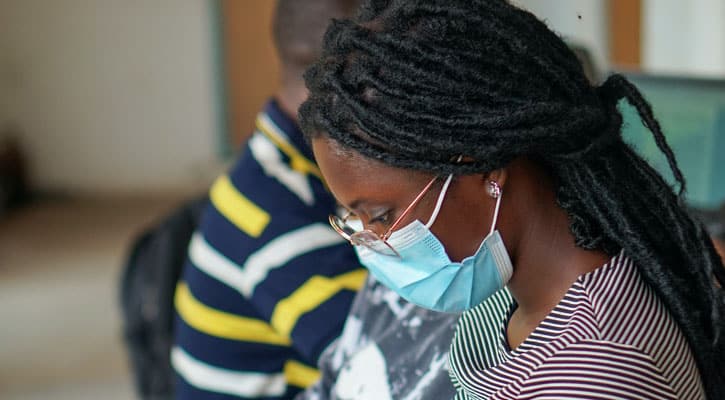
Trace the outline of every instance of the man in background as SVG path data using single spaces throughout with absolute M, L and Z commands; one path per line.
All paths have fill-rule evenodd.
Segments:
M 311 152 L 296 124 L 297 109 L 307 96 L 302 75 L 307 66 L 318 58 L 324 32 L 331 19 L 348 17 L 357 7 L 357 0 L 278 0 L 274 20 L 274 41 L 281 63 L 281 88 L 266 105 L 256 120 L 256 130 L 241 151 L 240 157 L 228 173 L 219 177 L 210 190 L 210 203 L 190 241 L 187 260 L 175 294 L 175 341 L 171 353 L 171 363 L 177 375 L 176 399 L 289 399 L 318 379 L 317 363 L 321 352 L 340 334 L 355 292 L 364 284 L 366 273 L 359 265 L 352 247 L 328 225 L 327 216 L 335 211 L 335 201 L 325 188 Z

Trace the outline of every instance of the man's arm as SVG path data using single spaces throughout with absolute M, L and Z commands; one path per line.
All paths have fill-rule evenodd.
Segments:
M 330 228 L 299 213 L 272 215 L 259 238 L 252 240 L 250 234 L 236 224 L 242 219 L 226 214 L 244 207 L 218 203 L 238 196 L 211 196 L 213 206 L 206 214 L 199 230 L 192 238 L 189 248 L 189 259 L 176 294 L 176 345 L 172 353 L 172 361 L 178 376 L 177 399 L 229 399 L 250 398 L 288 399 L 315 381 L 319 375 L 314 367 L 321 351 L 339 334 L 356 289 L 362 285 L 365 273 L 358 265 L 352 249 Z M 232 181 L 222 181 L 227 189 L 237 190 Z

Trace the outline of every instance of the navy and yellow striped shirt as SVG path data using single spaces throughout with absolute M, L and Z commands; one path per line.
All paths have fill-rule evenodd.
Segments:
M 328 226 L 327 217 L 335 208 L 334 200 L 324 187 L 319 170 L 312 160 L 311 151 L 297 128 L 272 99 L 257 119 L 257 129 L 246 144 L 238 161 L 229 173 L 218 178 L 210 190 L 211 203 L 190 243 L 187 262 L 175 296 L 176 319 L 174 347 L 170 358 L 178 377 L 176 389 L 177 399 L 288 399 L 317 380 L 319 374 L 315 367 L 320 354 L 340 333 L 356 290 L 364 284 L 365 272 L 359 265 L 350 245 Z

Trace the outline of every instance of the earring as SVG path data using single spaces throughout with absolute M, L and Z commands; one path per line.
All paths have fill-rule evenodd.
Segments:
M 495 181 L 489 181 L 489 187 L 488 189 L 489 195 L 495 199 L 498 199 L 501 195 L 501 188 L 497 182 Z

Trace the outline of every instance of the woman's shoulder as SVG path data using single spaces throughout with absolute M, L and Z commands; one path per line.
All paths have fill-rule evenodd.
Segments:
M 675 391 L 681 396 L 685 393 L 700 393 L 701 383 L 692 352 L 681 330 L 668 310 L 651 287 L 641 278 L 635 262 L 629 258 L 622 252 L 603 267 L 581 277 L 578 283 L 587 296 L 592 312 L 593 319 L 599 331 L 599 337 L 592 341 L 583 340 L 574 347 L 595 346 L 600 355 L 606 355 L 609 350 L 614 348 L 612 355 L 627 354 L 630 358 L 636 354 L 649 358 L 664 377 L 673 383 Z
M 586 298 L 600 333 L 599 339 L 619 343 L 641 346 L 644 342 L 643 335 L 652 337 L 658 334 L 655 330 L 674 323 L 670 315 L 656 294 L 642 279 L 635 264 L 623 251 L 605 265 L 580 277 L 573 287 L 570 293 L 576 289 Z
M 590 390 L 592 394 L 609 392 L 614 398 L 625 393 L 636 398 L 649 399 L 704 399 L 704 393 L 701 380 L 692 358 L 682 353 L 682 348 L 673 348 L 669 358 L 665 359 L 638 345 L 607 340 L 583 339 L 571 342 L 555 349 L 534 369 L 522 384 L 521 395 L 540 389 L 541 377 L 547 377 L 546 384 L 548 389 L 565 391 L 572 390 L 579 392 L 583 390 Z M 560 379 L 561 386 L 556 382 Z
M 631 345 L 601 340 L 583 339 L 568 343 L 552 352 L 520 383 L 518 396 L 525 397 L 533 393 L 564 397 L 589 398 L 588 395 L 623 398 L 660 399 L 679 399 L 678 393 L 653 359 L 639 348 Z

